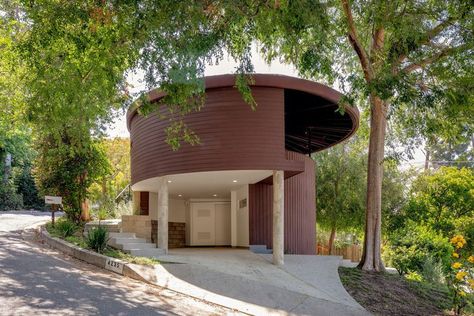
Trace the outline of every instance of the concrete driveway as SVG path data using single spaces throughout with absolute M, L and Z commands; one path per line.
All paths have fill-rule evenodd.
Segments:
M 235 314 L 228 309 L 201 301 L 191 297 L 168 290 L 145 284 L 107 271 L 71 258 L 51 250 L 31 241 L 25 240 L 18 230 L 37 222 L 45 220 L 49 215 L 45 217 L 41 214 L 26 214 L 9 212 L 0 214 L 0 315 L 4 316 L 11 315 L 212 315 Z
M 156 267 L 156 283 L 181 292 L 232 308 L 252 314 L 264 315 L 368 315 L 369 313 L 356 302 L 345 290 L 339 278 L 337 270 L 341 261 L 340 257 L 322 256 L 285 255 L 285 265 L 281 267 L 274 266 L 271 262 L 271 255 L 259 255 L 243 249 L 217 248 L 184 248 L 171 250 L 167 256 L 160 256 L 161 260 L 168 261 L 176 263 L 163 263 Z

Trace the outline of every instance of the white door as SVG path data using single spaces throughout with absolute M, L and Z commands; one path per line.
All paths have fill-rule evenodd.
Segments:
M 215 208 L 214 203 L 192 203 L 191 206 L 191 246 L 202 246 L 215 245 Z
M 220 246 L 231 245 L 231 203 L 216 203 L 215 206 L 215 245 Z

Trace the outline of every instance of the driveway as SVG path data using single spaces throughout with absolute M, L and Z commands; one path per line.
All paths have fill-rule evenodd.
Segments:
M 234 314 L 233 312 L 222 307 L 204 302 L 176 292 L 142 283 L 98 268 L 71 258 L 44 247 L 32 241 L 23 239 L 19 230 L 27 226 L 47 219 L 51 215 L 37 212 L 1 212 L 0 217 L 0 315 L 188 315 L 213 315 Z
M 51 219 L 51 212 L 27 211 L 0 211 L 0 232 L 6 232 L 19 231 L 24 229 L 24 228 L 34 224 L 47 221 Z M 57 217 L 63 214 L 60 212 L 56 212 L 55 215 Z
M 175 263 L 163 263 L 156 267 L 155 276 L 157 284 L 171 289 L 252 314 L 263 315 L 370 315 L 367 311 L 362 307 L 347 293 L 339 279 L 338 270 L 342 258 L 334 256 L 298 255 L 285 255 L 285 265 L 278 267 L 271 263 L 272 255 L 258 255 L 244 249 L 218 248 L 184 248 L 170 250 L 168 256 L 159 256 L 161 260 Z

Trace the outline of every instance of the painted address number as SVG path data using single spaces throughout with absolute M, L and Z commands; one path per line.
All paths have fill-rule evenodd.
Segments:
M 105 268 L 108 270 L 114 271 L 115 272 L 121 274 L 123 273 L 123 264 L 120 262 L 116 261 L 112 259 L 107 259 L 106 261 Z

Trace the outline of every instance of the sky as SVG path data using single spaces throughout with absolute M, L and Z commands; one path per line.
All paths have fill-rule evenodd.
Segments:
M 256 51 L 256 47 L 254 50 L 252 60 L 254 65 L 255 73 L 278 74 L 299 77 L 297 72 L 294 66 L 275 61 L 268 65 L 260 56 Z M 207 65 L 205 72 L 205 76 L 235 73 L 235 68 L 237 67 L 237 63 L 230 57 L 225 58 L 217 65 Z M 129 133 L 126 126 L 126 116 L 125 113 L 120 116 L 108 130 L 108 135 L 111 137 L 129 137 Z M 402 168 L 406 168 L 410 166 L 422 167 L 424 164 L 424 155 L 420 148 L 414 152 L 414 159 L 406 162 L 402 163 Z M 130 75 L 128 80 L 135 89 L 137 91 L 143 90 L 144 84 L 140 83 L 141 79 L 141 73 Z M 334 87 L 337 91 L 337 87 Z

